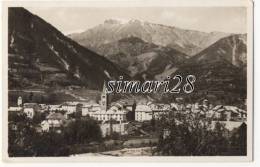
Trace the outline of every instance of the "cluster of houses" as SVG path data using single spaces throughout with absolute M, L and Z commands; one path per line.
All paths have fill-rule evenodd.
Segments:
M 110 134 L 113 132 L 117 132 L 121 134 L 125 134 L 127 133 L 126 129 L 128 122 L 135 121 L 141 122 L 145 121 L 149 121 L 153 119 L 158 119 L 161 115 L 174 110 L 188 114 L 199 114 L 206 118 L 212 118 L 216 120 L 227 121 L 245 121 L 247 115 L 246 111 L 234 106 L 224 106 L 220 105 L 214 106 L 206 99 L 203 100 L 202 104 L 197 103 L 193 104 L 174 103 L 168 104 L 148 102 L 149 103 L 138 104 L 137 105 L 135 101 L 130 104 L 126 102 L 119 102 L 111 104 L 108 109 L 107 93 L 106 95 L 105 87 L 101 95 L 101 100 L 99 104 L 93 101 L 87 102 L 80 102 L 76 101 L 70 102 L 65 102 L 61 104 L 57 105 L 52 105 L 32 103 L 22 103 L 22 97 L 18 98 L 16 107 L 9 107 L 9 112 L 24 112 L 27 116 L 27 117 L 32 119 L 37 113 L 41 113 L 48 112 L 49 114 L 46 119 L 41 122 L 41 129 L 46 132 L 53 130 L 60 132 L 62 127 L 70 120 L 79 117 L 91 117 L 95 119 L 100 122 L 100 127 L 104 137 Z M 111 123 L 112 120 L 115 123 Z

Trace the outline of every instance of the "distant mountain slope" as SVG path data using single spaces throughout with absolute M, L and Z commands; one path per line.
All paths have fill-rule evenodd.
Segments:
M 226 33 L 216 32 L 207 33 L 191 30 L 186 30 L 175 27 L 157 24 L 135 20 L 131 20 L 125 23 L 123 23 L 117 20 L 110 19 L 101 24 L 96 26 L 81 33 L 71 34 L 68 36 L 82 45 L 95 51 L 96 52 L 100 53 L 100 46 L 104 44 L 111 43 L 130 36 L 134 36 L 139 38 L 149 43 L 153 43 L 157 45 L 166 46 L 170 47 L 176 50 L 191 56 L 199 52 L 212 44 L 221 38 L 230 35 Z
M 229 62 L 235 66 L 239 67 L 243 67 L 246 66 L 247 62 L 247 56 L 246 58 L 247 52 L 247 43 L 246 34 L 240 34 L 242 35 L 237 34 L 239 35 L 232 35 L 221 39 L 212 45 L 193 57 L 190 61 L 194 62 L 195 61 L 198 63 L 206 63 L 223 59 L 227 60 Z
M 73 85 L 81 85 L 90 88 L 102 88 L 103 81 L 110 78 L 116 78 L 121 75 L 127 76 L 121 69 L 117 68 L 114 64 L 103 57 L 79 45 L 69 38 L 65 36 L 55 28 L 37 16 L 32 14 L 23 8 L 15 8 L 9 8 L 8 36 L 9 70 L 9 86 L 11 87 L 45 87 L 52 86 L 53 84 L 62 86 Z
M 101 45 L 99 48 L 101 54 L 105 55 L 105 57 L 113 62 L 122 68 L 124 68 L 132 77 L 136 77 L 146 79 L 154 79 L 155 75 L 159 75 L 165 71 L 165 70 L 170 68 L 175 67 L 181 64 L 187 59 L 187 55 L 179 52 L 171 48 L 159 46 L 152 43 L 148 43 L 139 38 L 131 36 L 131 37 L 124 38 L 117 41 Z
M 191 74 L 196 76 L 195 89 L 197 92 L 206 91 L 213 91 L 222 92 L 223 96 L 230 94 L 236 94 L 238 95 L 229 98 L 235 98 L 246 97 L 246 84 L 247 80 L 246 69 L 246 56 L 247 52 L 246 47 L 246 35 L 232 35 L 221 39 L 209 47 L 199 53 L 188 60 L 177 69 L 172 75 L 176 74 L 180 74 L 184 76 Z

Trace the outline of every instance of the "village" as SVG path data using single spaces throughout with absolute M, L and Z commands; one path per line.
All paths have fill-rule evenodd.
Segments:
M 178 102 L 168 104 L 148 102 L 144 104 L 134 101 L 130 103 L 126 102 L 117 102 L 110 105 L 108 103 L 108 95 L 104 84 L 103 92 L 102 90 L 100 103 L 92 102 L 69 101 L 58 105 L 54 105 L 33 103 L 23 103 L 23 99 L 20 95 L 17 100 L 17 106 L 10 106 L 8 110 L 9 112 L 20 113 L 25 113 L 28 118 L 32 119 L 39 113 L 48 113 L 45 119 L 41 121 L 40 125 L 36 128 L 38 132 L 45 132 L 54 131 L 58 133 L 60 132 L 61 127 L 66 126 L 66 123 L 76 118 L 90 117 L 98 121 L 103 137 L 108 136 L 115 132 L 121 135 L 127 135 L 129 132 L 129 123 L 134 122 L 141 123 L 153 120 L 158 120 L 161 116 L 174 110 L 186 114 L 199 114 L 203 118 L 209 118 L 215 121 L 228 122 L 226 125 L 231 130 L 239 125 L 243 122 L 246 122 L 247 115 L 246 111 L 235 106 L 227 106 L 219 105 L 213 106 L 206 98 L 201 103 L 189 104 L 185 104 Z

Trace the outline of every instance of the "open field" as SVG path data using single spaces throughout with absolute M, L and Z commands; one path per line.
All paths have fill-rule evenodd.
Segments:
M 97 153 L 89 153 L 81 154 L 71 155 L 74 156 L 80 157 L 89 156 L 152 156 L 152 149 L 153 151 L 154 147 L 141 147 L 139 148 L 124 148 L 119 150 L 109 151 Z

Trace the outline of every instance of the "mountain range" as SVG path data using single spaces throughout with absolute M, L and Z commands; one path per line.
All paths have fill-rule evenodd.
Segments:
M 246 98 L 246 93 L 247 43 L 246 34 L 231 34 L 218 32 L 206 33 L 197 31 L 180 29 L 176 27 L 168 26 L 135 20 L 131 20 L 125 23 L 113 19 L 107 20 L 103 23 L 82 33 L 72 34 L 65 36 L 51 25 L 39 17 L 22 8 L 9 8 L 8 40 L 9 86 L 11 88 L 22 87 L 42 87 L 47 88 L 56 85 L 64 86 L 71 85 L 77 85 L 86 87 L 88 89 L 101 89 L 102 85 L 105 80 L 117 79 L 122 74 L 125 79 L 150 80 L 165 80 L 167 76 L 173 76 L 180 73 L 183 77 L 191 74 L 196 76 L 195 92 L 213 91 L 230 93 L 234 98 L 239 97 Z
M 186 61 L 176 70 L 174 74 L 180 74 L 184 76 L 191 74 L 196 76 L 196 87 L 198 91 L 202 90 L 209 91 L 222 91 L 226 93 L 233 93 L 238 94 L 244 97 L 246 96 L 246 84 L 247 80 L 246 69 L 247 68 L 246 63 L 247 46 L 246 43 L 246 34 L 238 34 L 236 35 L 232 35 L 221 39 L 212 45 Z
M 212 32 L 208 33 L 192 30 L 187 30 L 176 27 L 157 24 L 139 20 L 133 19 L 127 22 L 123 22 L 118 20 L 113 19 L 109 19 L 104 21 L 104 23 L 96 26 L 81 33 L 70 34 L 69 37 L 77 42 L 82 45 L 93 50 L 98 53 L 103 54 L 101 46 L 105 44 L 117 41 L 121 39 L 126 38 L 130 36 L 134 36 L 139 38 L 147 42 L 166 47 L 170 47 L 178 51 L 186 54 L 192 56 L 196 54 L 209 46 L 214 43 L 221 38 L 231 35 L 229 33 L 217 32 Z
M 155 76 L 163 73 L 167 70 L 171 68 L 176 67 L 183 63 L 189 56 L 169 47 L 159 46 L 155 44 L 146 42 L 137 37 L 131 36 L 130 37 L 124 38 L 117 41 L 101 45 L 99 49 L 107 59 L 108 59 L 122 68 L 126 70 L 131 77 L 138 79 L 154 79 Z
M 113 79 L 117 79 L 120 75 L 128 77 L 124 71 L 102 56 L 78 44 L 69 38 L 65 36 L 59 31 L 47 22 L 23 8 L 13 7 L 15 8 L 9 8 L 8 13 L 8 37 L 9 81 L 9 87 L 49 87 L 55 85 L 67 86 L 68 85 L 79 85 L 94 89 L 102 88 L 104 80 Z

